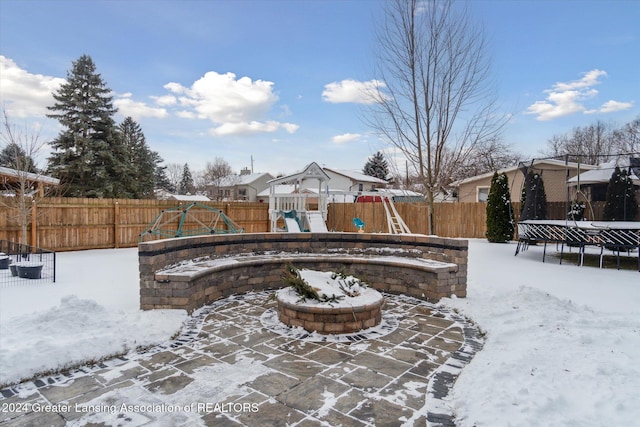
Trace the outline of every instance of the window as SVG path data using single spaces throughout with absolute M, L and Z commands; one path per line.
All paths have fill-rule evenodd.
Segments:
M 480 202 L 487 202 L 490 187 L 477 187 L 477 201 Z

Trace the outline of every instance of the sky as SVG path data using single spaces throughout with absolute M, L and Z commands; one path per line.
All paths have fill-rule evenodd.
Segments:
M 0 105 L 13 122 L 39 131 L 42 140 L 50 141 L 62 130 L 56 121 L 45 117 L 55 92 L 80 55 L 90 55 L 107 86 L 112 90 L 117 123 L 129 115 L 140 124 L 150 148 L 159 153 L 166 163 L 188 163 L 192 172 L 204 169 L 206 163 L 222 157 L 236 173 L 246 166 L 255 172 L 294 173 L 313 161 L 328 167 L 361 171 L 369 157 L 379 150 L 394 151 L 367 126 L 365 90 L 375 87 L 375 30 L 383 16 L 385 0 L 217 0 L 207 1 L 95 0 L 0 0 Z M 512 116 L 502 138 L 525 158 L 539 157 L 551 137 L 600 120 L 620 126 L 640 116 L 640 2 L 631 0 L 539 1 L 477 0 L 468 3 L 474 20 L 484 26 L 488 41 L 487 52 L 492 58 L 491 80 L 499 97 L 500 112 Z M 38 162 L 42 168 L 48 155 L 44 152 Z

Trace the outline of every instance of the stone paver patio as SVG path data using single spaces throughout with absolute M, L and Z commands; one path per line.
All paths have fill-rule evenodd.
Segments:
M 275 301 L 269 299 L 270 292 L 259 292 L 227 298 L 197 311 L 179 337 L 165 344 L 93 365 L 17 385 L 0 391 L 0 424 L 6 426 L 164 426 L 187 425 L 226 426 L 397 426 L 454 425 L 454 418 L 443 401 L 460 371 L 482 346 L 482 338 L 474 325 L 445 307 L 402 296 L 386 295 L 383 326 L 364 333 L 334 337 L 324 337 L 272 324 Z

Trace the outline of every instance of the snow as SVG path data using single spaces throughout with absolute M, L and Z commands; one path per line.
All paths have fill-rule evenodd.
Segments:
M 621 271 L 562 264 L 547 255 L 547 262 L 542 263 L 542 247 L 533 247 L 514 258 L 515 244 L 491 244 L 472 239 L 469 252 L 468 295 L 467 299 L 445 299 L 442 303 L 454 307 L 481 326 L 487 333 L 485 346 L 463 370 L 450 396 L 459 426 L 504 426 L 517 425 L 574 426 L 633 425 L 640 416 L 640 368 L 637 363 L 637 352 L 640 346 L 640 273 L 636 271 Z
M 28 378 L 35 374 L 88 361 L 96 361 L 108 356 L 127 352 L 138 347 L 149 346 L 166 340 L 180 330 L 187 317 L 186 311 L 177 310 L 139 311 L 139 289 L 137 255 L 137 248 L 114 250 L 99 250 L 57 253 L 57 283 L 30 283 L 0 288 L 0 385 Z
M 542 247 L 534 246 L 514 257 L 515 244 L 490 244 L 483 240 L 469 240 L 468 298 L 445 298 L 441 302 L 471 319 L 487 334 L 485 346 L 464 369 L 446 401 L 454 410 L 457 426 L 518 426 L 525 425 L 568 426 L 634 425 L 640 418 L 640 370 L 636 355 L 640 347 L 640 273 L 562 264 L 547 253 L 546 262 L 542 263 Z M 183 310 L 139 311 L 137 249 L 133 249 L 100 250 L 58 254 L 58 281 L 54 284 L 25 284 L 0 288 L 0 383 L 12 382 L 46 370 L 98 359 L 136 348 L 166 341 L 179 330 L 188 317 Z M 166 401 L 177 403 L 192 401 L 188 394 L 240 394 L 244 376 L 257 377 L 266 370 L 261 362 L 248 359 L 233 367 L 215 365 L 202 375 L 217 378 L 203 390 L 184 389 L 185 395 L 172 396 Z M 396 397 L 401 400 L 423 391 L 424 384 L 406 384 L 406 390 Z M 322 411 L 328 411 L 335 403 L 335 396 L 325 391 Z M 188 422 L 190 415 L 183 413 L 174 422 Z M 121 371 L 115 370 L 104 375 L 118 376 Z M 111 400 L 125 401 L 114 395 Z M 141 400 L 140 404 L 158 404 Z M 92 403 L 108 404 L 101 400 Z
M 352 276 L 341 277 L 329 272 L 318 271 L 306 269 L 300 269 L 299 273 L 302 279 L 315 289 L 321 298 L 330 298 L 334 297 L 337 298 L 329 303 L 310 299 L 301 300 L 301 296 L 291 287 L 284 288 L 278 291 L 278 299 L 286 303 L 299 305 L 305 307 L 320 307 L 343 308 L 357 307 L 371 304 L 380 303 L 383 297 L 378 291 L 371 287 L 369 287 Z

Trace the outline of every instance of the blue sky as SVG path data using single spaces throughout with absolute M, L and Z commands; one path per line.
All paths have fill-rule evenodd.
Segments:
M 362 117 L 364 100 L 359 91 L 373 80 L 374 25 L 381 20 L 384 0 L 258 0 L 168 1 L 136 0 L 124 1 L 0 0 L 0 102 L 11 118 L 40 127 L 42 139 L 52 139 L 59 131 L 58 123 L 45 118 L 46 106 L 53 103 L 50 93 L 57 88 L 74 61 L 84 54 L 91 56 L 104 80 L 114 93 L 114 102 L 120 111 L 117 122 L 130 115 L 140 124 L 152 149 L 159 152 L 166 163 L 188 163 L 196 172 L 218 156 L 226 160 L 236 172 L 254 162 L 255 172 L 291 173 L 314 161 L 332 168 L 361 170 L 369 156 L 387 146 L 370 131 Z M 469 2 L 474 18 L 484 24 L 493 61 L 493 76 L 503 112 L 513 114 L 503 139 L 526 157 L 539 157 L 549 137 L 600 120 L 624 125 L 640 114 L 640 1 L 540 1 L 479 0 Z

